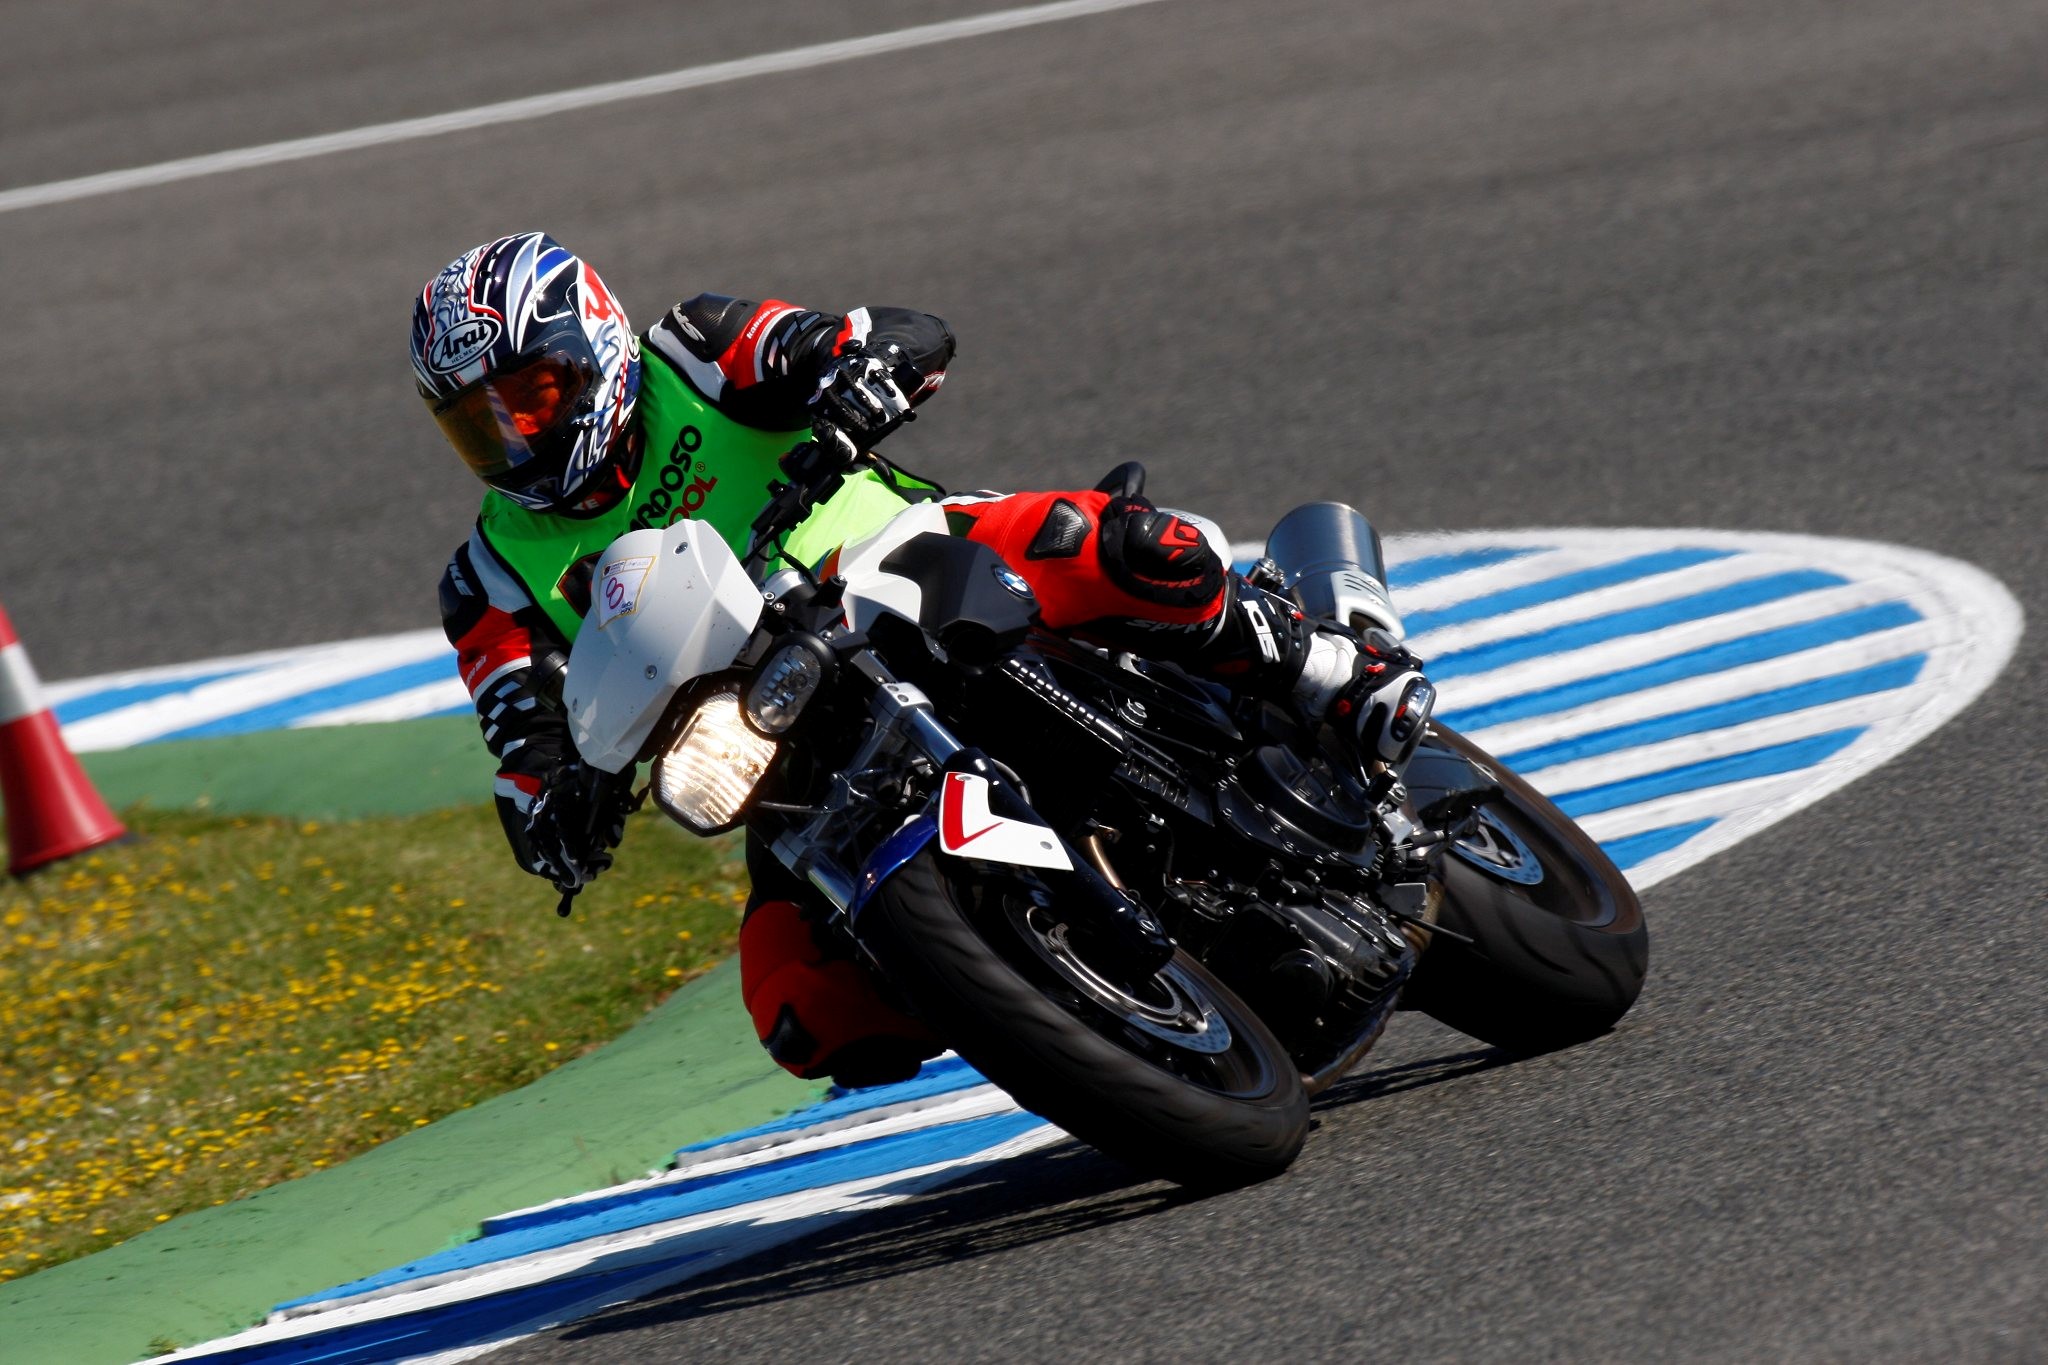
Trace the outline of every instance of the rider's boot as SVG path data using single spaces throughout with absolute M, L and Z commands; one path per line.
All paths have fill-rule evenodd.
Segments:
M 1349 636 L 1319 630 L 1311 639 L 1303 668 L 1292 689 L 1293 700 L 1305 715 L 1322 718 L 1355 738 L 1362 756 L 1375 758 L 1398 772 L 1414 751 L 1435 702 L 1435 688 L 1423 674 L 1421 662 L 1387 632 L 1371 628 L 1355 641 Z
M 1200 672 L 1253 694 L 1288 700 L 1305 719 L 1327 722 L 1355 739 L 1360 755 L 1398 769 L 1412 754 L 1434 702 L 1434 688 L 1424 676 L 1421 663 L 1376 617 L 1357 620 L 1353 632 L 1316 624 L 1291 603 L 1249 581 L 1238 580 L 1215 632 L 1190 662 Z

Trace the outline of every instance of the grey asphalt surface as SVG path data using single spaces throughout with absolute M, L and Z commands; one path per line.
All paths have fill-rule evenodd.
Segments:
M 477 496 L 410 395 L 403 350 L 409 297 L 447 258 L 498 232 L 541 225 L 596 262 L 639 320 L 701 288 L 820 304 L 914 303 L 949 317 L 963 346 L 946 391 L 892 453 L 956 486 L 1088 483 L 1121 458 L 1147 458 L 1155 492 L 1253 536 L 1296 500 L 1346 496 L 1390 530 L 1576 524 L 1788 529 L 1908 543 L 1982 565 L 2048 620 L 2048 11 L 2037 3 L 1700 0 L 1176 0 L 1074 22 L 518 125 L 1 216 L 0 595 L 48 677 L 431 624 L 433 583 Z M 1637 1011 L 1607 1040 L 1513 1065 L 1428 1022 L 1404 1017 L 1365 1072 L 1327 1100 L 1300 1165 L 1263 1188 L 1192 1201 L 1075 1148 L 1020 1161 L 962 1188 L 493 1356 L 504 1361 L 733 1359 L 2035 1360 L 2048 1358 L 2048 1041 L 2041 631 L 1972 712 L 1898 762 L 1649 894 L 1654 971 Z M 972 4 L 653 5 L 215 5 L 18 5 L 0 67 L 0 188 L 917 23 Z

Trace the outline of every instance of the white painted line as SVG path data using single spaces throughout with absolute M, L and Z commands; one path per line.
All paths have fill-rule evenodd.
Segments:
M 1576 823 L 1590 836 L 1602 844 L 1636 834 L 1704 820 L 1716 820 L 1777 801 L 1781 797 L 1813 781 L 1812 770 L 1801 770 L 1681 793 L 1584 817 Z M 1647 884 L 1632 870 L 1628 880 L 1639 889 Z
M 1787 554 L 1858 580 L 1852 588 L 1812 594 L 1699 624 L 1739 623 L 1736 638 L 1777 623 L 1779 609 L 1820 599 L 1910 602 L 1921 614 L 1932 639 L 1943 648 L 1913 688 L 1913 704 L 1825 762 L 1797 773 L 1667 798 L 1581 822 L 1597 840 L 1718 816 L 1718 822 L 1676 848 L 1639 863 L 1628 872 L 1631 884 L 1646 889 L 1795 814 L 1907 750 L 1968 707 L 2005 669 L 2024 630 L 2024 612 L 2005 585 L 1973 565 L 1905 546 L 1803 535 L 1692 530 L 1559 529 L 1518 532 L 1466 533 L 1431 538 L 1417 552 L 1438 553 L 1489 545 L 1557 545 L 1592 539 L 1645 551 L 1682 544 Z M 1557 660 L 1538 660 L 1476 679 L 1455 679 L 1445 687 L 1447 710 L 1455 687 L 1474 681 L 1487 684 L 1494 696 L 1511 695 L 1556 683 L 1532 679 Z M 1641 640 L 1612 642 L 1580 655 L 1612 651 L 1593 672 L 1605 672 L 1646 661 Z M 1691 628 L 1661 632 L 1660 647 Z M 1457 705 L 1473 704 L 1459 694 Z
M 1635 636 L 1627 636 L 1574 650 L 1544 655 L 1485 672 L 1441 680 L 1443 699 L 1438 708 L 1455 725 L 1455 712 L 1508 697 L 1543 691 L 1663 660 L 1698 649 L 1752 636 L 1777 627 L 1808 623 L 1853 609 L 1898 599 L 1898 594 L 1886 585 L 1856 582 L 1843 587 L 1802 594 L 1749 610 L 1718 615 Z
M 1150 4 L 1160 0 L 1063 0 L 1055 3 L 1002 10 L 851 39 L 835 41 L 421 117 L 227 151 L 0 191 L 0 214 L 242 170 L 433 137 L 774 74 L 785 73 Z
M 1411 588 L 1393 589 L 1396 605 L 1404 614 L 1438 610 L 1496 592 L 1594 567 L 1628 557 L 1626 552 L 1601 553 L 1590 547 L 1577 546 L 1522 555 L 1515 558 L 1430 579 Z M 1426 548 L 1397 540 L 1387 547 L 1390 575 L 1404 562 L 1426 557 Z
M 637 1282 L 498 1330 L 490 1341 L 417 1358 L 415 1365 L 448 1365 L 471 1360 L 524 1337 L 586 1317 L 609 1306 L 630 1302 L 692 1279 L 723 1264 L 789 1239 L 795 1234 L 778 1236 L 774 1219 L 753 1230 L 751 1241 L 680 1268 L 662 1270 Z M 1048 1124 L 959 1161 L 905 1173 L 909 1178 L 901 1189 L 847 1207 L 847 1212 L 887 1207 L 946 1184 L 975 1167 L 993 1164 L 1068 1140 L 1065 1132 Z M 903 1176 L 879 1178 L 902 1180 Z
M 894 1108 L 869 1121 L 852 1125 L 797 1129 L 775 1136 L 784 1140 L 731 1155 L 703 1159 L 707 1153 L 691 1153 L 672 1169 L 604 1189 L 566 1197 L 498 1216 L 509 1218 L 610 1200 L 625 1194 L 687 1184 L 700 1179 L 878 1138 L 1020 1110 L 1015 1101 L 993 1085 L 984 1085 L 946 1095 L 944 1103 Z M 322 1300 L 291 1311 L 315 1311 L 333 1302 Z
M 444 637 L 437 631 L 419 631 L 375 640 L 349 642 L 294 653 L 287 662 L 130 706 L 65 727 L 64 735 L 73 749 L 81 752 L 131 746 L 177 731 L 387 669 L 433 659 L 449 651 Z
M 1796 568 L 1810 567 L 1763 555 L 1738 555 L 1577 593 L 1552 601 L 1425 632 L 1412 638 L 1409 646 L 1426 659 L 1501 641 L 1531 635 L 1631 609 L 1650 606 Z
M 411 1284 L 408 1293 L 370 1298 L 309 1317 L 276 1317 L 260 1326 L 160 1358 L 167 1362 L 188 1361 L 225 1351 L 281 1342 L 350 1325 L 414 1313 L 574 1276 L 611 1272 L 668 1257 L 678 1238 L 710 1228 L 731 1227 L 735 1231 L 716 1251 L 678 1267 L 667 1267 L 631 1285 L 614 1288 L 572 1307 L 554 1309 L 544 1318 L 506 1326 L 489 1342 L 436 1355 L 433 1359 L 464 1360 L 507 1341 L 683 1281 L 729 1261 L 801 1236 L 822 1216 L 883 1208 L 902 1202 L 967 1170 L 1068 1140 L 1065 1132 L 1046 1124 L 971 1154 L 631 1229 Z
M 133 686 L 167 682 L 222 672 L 245 671 L 300 660 L 310 652 L 338 647 L 334 641 L 310 646 L 294 646 L 175 664 L 152 666 L 46 684 L 46 691 L 54 705 L 73 698 Z M 446 641 L 439 628 L 426 628 L 358 639 L 347 643 L 360 648 L 425 649 L 428 640 Z
M 333 725 L 375 723 L 408 720 L 440 713 L 456 707 L 468 707 L 471 699 L 458 676 L 451 656 L 450 675 L 446 680 L 409 689 L 371 700 L 320 712 L 292 722 L 290 728 L 313 728 Z
M 1586 734 L 1752 696 L 1783 686 L 1831 677 L 1930 649 L 1938 641 L 1924 622 L 1862 636 L 1780 658 L 1707 673 L 1692 678 L 1602 700 L 1562 712 L 1460 732 L 1490 754 L 1502 756 Z
M 1907 709 L 1895 694 L 1880 692 L 1717 729 L 1707 730 L 1521 774 L 1548 794 L 1571 793 L 1841 730 L 1870 727 Z

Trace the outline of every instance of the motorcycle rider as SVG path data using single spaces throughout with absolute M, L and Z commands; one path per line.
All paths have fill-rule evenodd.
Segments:
M 922 311 L 869 306 L 838 316 L 790 304 L 702 294 L 678 304 L 640 337 L 594 269 L 542 233 L 518 233 L 467 251 L 428 281 L 413 307 L 411 356 L 419 391 L 447 439 L 487 488 L 476 524 L 440 581 L 441 617 L 498 768 L 496 805 L 519 865 L 568 891 L 608 868 L 623 818 L 591 810 L 565 717 L 547 701 L 542 682 L 551 653 L 565 653 L 586 612 L 595 558 L 619 534 L 688 516 L 708 523 L 742 555 L 783 455 L 814 433 L 871 448 L 940 388 L 956 347 L 946 323 Z M 1418 669 L 1391 634 L 1367 630 L 1362 639 L 1318 630 L 1285 602 L 1242 581 L 1195 524 L 1118 484 L 1085 491 L 954 494 L 896 471 L 867 469 L 852 476 L 785 541 L 783 555 L 816 568 L 841 544 L 871 533 L 909 502 L 941 498 L 952 531 L 988 543 L 1032 585 L 1044 625 L 1178 662 L 1241 689 L 1295 702 L 1306 716 L 1344 723 L 1369 753 L 1398 763 L 1414 739 L 1388 730 Z M 889 1004 L 864 968 L 824 947 L 805 916 L 816 895 L 749 844 L 754 889 L 740 935 L 743 998 L 771 1055 L 794 1074 L 863 1085 L 906 1076 L 939 1045 L 918 1021 Z

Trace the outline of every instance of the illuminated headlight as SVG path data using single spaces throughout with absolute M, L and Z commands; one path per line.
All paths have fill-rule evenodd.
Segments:
M 804 639 L 785 644 L 758 669 L 746 697 L 745 706 L 747 718 L 763 734 L 777 736 L 784 734 L 793 726 L 804 708 L 825 679 L 825 663 L 818 648 Z
M 777 743 L 753 732 L 743 720 L 737 691 L 725 689 L 706 698 L 696 709 L 673 744 L 657 759 L 652 773 L 655 802 L 667 813 L 697 833 L 716 833 L 736 822 L 744 804 L 776 755 Z

